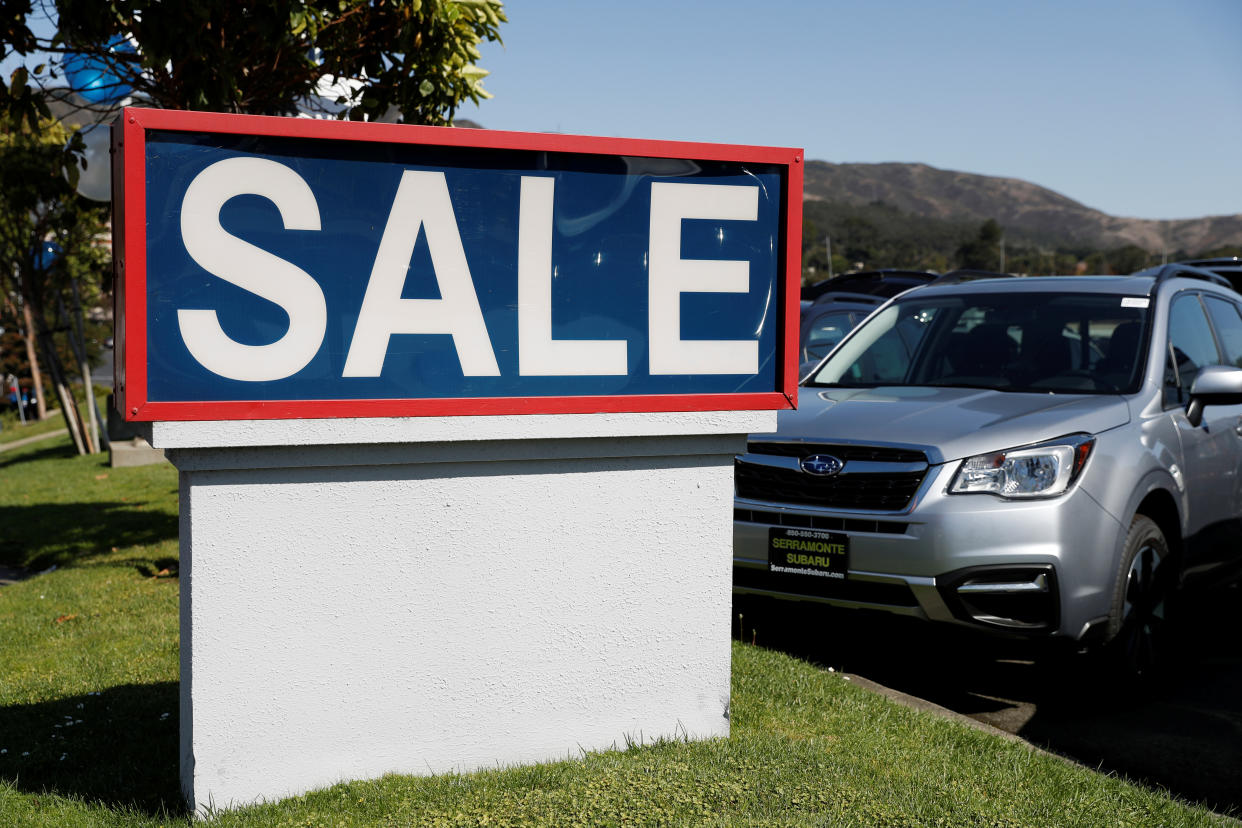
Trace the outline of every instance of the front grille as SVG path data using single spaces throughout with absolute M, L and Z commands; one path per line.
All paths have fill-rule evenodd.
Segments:
M 735 588 L 799 595 L 897 607 L 914 607 L 919 604 L 910 588 L 903 584 L 853 580 L 849 579 L 839 580 L 820 577 L 782 573 L 773 573 L 765 569 L 734 566 L 733 583 Z
M 798 471 L 759 465 L 738 461 L 735 465 L 735 482 L 737 495 L 744 498 L 781 503 L 794 503 L 833 508 L 884 511 L 899 511 L 906 508 L 917 491 L 926 473 L 926 469 L 914 472 L 888 473 L 851 473 L 847 471 L 832 477 L 818 477 Z
M 863 461 L 905 463 L 926 463 L 927 459 L 924 453 L 916 450 L 886 447 L 793 442 L 751 441 L 748 445 L 748 452 L 763 455 L 802 458 L 817 454 L 828 454 L 836 457 L 844 462 Z
M 843 531 L 853 534 L 907 534 L 908 523 L 879 520 L 831 517 L 735 508 L 734 513 L 734 521 L 816 529 L 830 531 Z

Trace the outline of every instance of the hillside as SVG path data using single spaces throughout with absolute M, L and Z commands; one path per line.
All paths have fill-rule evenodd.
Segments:
M 804 194 L 806 200 L 842 203 L 859 206 L 881 202 L 907 213 L 942 220 L 980 222 L 994 217 L 1012 238 L 1024 238 L 1035 243 L 1082 245 L 1097 248 L 1117 248 L 1131 243 L 1156 254 L 1163 250 L 1196 252 L 1229 245 L 1242 245 L 1242 214 L 1178 220 L 1155 220 L 1115 217 L 1093 209 L 1050 190 L 1022 180 L 943 170 L 917 163 L 843 164 L 813 161 L 806 164 Z

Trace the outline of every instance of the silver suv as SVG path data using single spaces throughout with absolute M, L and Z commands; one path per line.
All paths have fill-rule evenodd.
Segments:
M 1011 278 L 915 288 L 893 299 L 849 335 L 801 384 L 798 411 L 782 412 L 775 435 L 753 435 L 735 470 L 734 589 L 737 593 L 878 610 L 1001 632 L 1112 645 L 1139 672 L 1149 661 L 1172 587 L 1242 562 L 1238 529 L 1242 503 L 1242 298 L 1217 275 L 1191 267 L 1172 265 L 1132 276 Z

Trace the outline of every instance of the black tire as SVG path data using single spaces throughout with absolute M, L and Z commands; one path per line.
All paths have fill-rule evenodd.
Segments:
M 1107 649 L 1110 665 L 1126 677 L 1149 679 L 1168 661 L 1168 609 L 1173 596 L 1174 577 L 1169 547 L 1163 532 L 1153 520 L 1141 514 L 1135 516 L 1128 531 L 1114 589 L 1114 594 L 1109 620 Z

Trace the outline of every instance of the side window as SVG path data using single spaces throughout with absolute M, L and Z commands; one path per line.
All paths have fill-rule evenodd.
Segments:
M 1227 363 L 1242 368 L 1242 318 L 1237 305 L 1230 301 L 1216 297 L 1205 296 L 1205 302 Z
M 1218 364 L 1221 360 L 1206 316 L 1197 294 L 1184 294 L 1175 298 L 1171 306 L 1169 321 L 1169 342 L 1171 351 L 1165 377 L 1164 402 L 1166 406 L 1184 405 L 1188 400 L 1189 389 L 1200 369 L 1209 365 Z
M 856 323 L 853 313 L 846 311 L 833 311 L 820 314 L 810 325 L 804 345 L 804 359 L 821 358 L 840 342 Z

